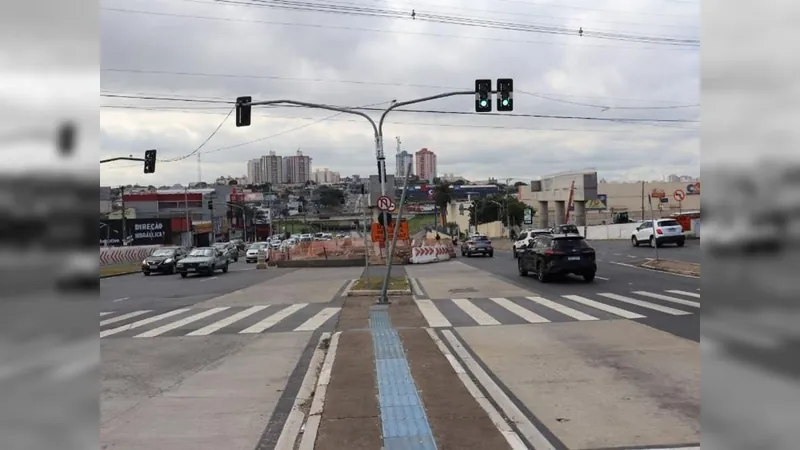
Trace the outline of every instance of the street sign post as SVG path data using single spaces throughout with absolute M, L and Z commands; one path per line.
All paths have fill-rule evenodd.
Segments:
M 393 212 L 396 208 L 396 206 L 392 200 L 387 196 L 382 196 L 377 199 L 376 204 L 377 208 L 381 211 L 386 212 Z
M 523 221 L 525 225 L 532 225 L 533 223 L 532 213 L 532 209 L 530 208 L 525 208 L 524 211 Z

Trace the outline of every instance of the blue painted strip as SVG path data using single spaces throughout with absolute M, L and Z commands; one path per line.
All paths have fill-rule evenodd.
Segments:
M 398 334 L 392 327 L 387 307 L 382 305 L 373 307 L 370 312 L 370 327 L 373 341 L 377 378 L 379 403 L 382 427 L 384 450 L 436 450 L 436 445 L 431 429 L 415 384 L 413 380 L 403 346 Z

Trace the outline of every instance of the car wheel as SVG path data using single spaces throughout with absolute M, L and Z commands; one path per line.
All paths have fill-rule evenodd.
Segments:
M 685 241 L 678 241 L 677 244 L 678 247 L 683 247 L 685 245 Z
M 491 252 L 489 253 L 488 254 L 489 257 L 493 257 L 493 252 Z
M 222 270 L 223 273 L 228 273 L 229 267 L 228 265 L 225 265 Z
M 545 272 L 543 264 L 539 264 L 537 268 L 537 280 L 540 282 L 545 283 L 550 280 Z
M 150 272 L 143 272 L 143 275 L 146 276 L 150 276 Z
M 516 259 L 517 258 L 518 258 L 517 252 L 515 248 L 512 248 L 512 257 Z
M 182 278 L 186 278 L 188 274 L 185 272 L 183 272 L 180 274 Z
M 593 271 L 591 272 L 587 272 L 583 274 L 583 278 L 585 282 L 592 282 L 595 278 L 595 272 Z
M 651 236 L 649 240 L 649 244 L 651 247 L 655 247 L 656 245 L 655 237 L 653 236 Z
M 176 273 L 176 269 L 175 266 L 172 266 L 170 269 L 169 273 L 172 275 L 173 275 Z
M 637 236 L 632 236 L 631 240 L 633 248 L 634 247 L 638 247 L 639 245 L 639 243 L 636 237 Z
M 524 269 L 521 260 L 518 264 L 518 271 L 520 276 L 526 276 L 528 275 L 528 271 Z

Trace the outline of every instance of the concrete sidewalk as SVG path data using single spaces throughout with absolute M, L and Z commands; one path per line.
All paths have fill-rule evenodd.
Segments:
M 415 442 L 418 448 L 434 448 L 421 445 L 424 441 L 435 441 L 437 450 L 507 449 L 511 447 L 487 414 L 472 396 L 424 327 L 424 320 L 410 297 L 398 299 L 387 308 L 375 307 L 373 299 L 353 297 L 347 299 L 340 317 L 338 347 L 325 397 L 321 421 L 314 450 L 361 450 L 392 449 L 399 442 Z M 381 314 L 388 314 L 388 320 L 381 321 Z M 394 338 L 395 350 L 390 349 Z

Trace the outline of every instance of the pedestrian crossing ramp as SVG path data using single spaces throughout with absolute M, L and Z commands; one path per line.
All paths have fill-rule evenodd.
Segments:
M 286 305 L 259 305 L 246 307 L 182 308 L 163 310 L 152 310 L 148 309 L 125 312 L 100 312 L 100 338 L 152 338 L 156 337 L 201 336 L 224 334 L 252 335 L 268 332 L 308 332 L 323 328 L 332 328 L 341 307 L 327 307 L 323 304 L 298 303 Z
M 700 293 L 681 290 L 668 290 L 661 292 L 637 291 L 623 293 L 600 292 L 589 295 L 568 294 L 548 299 L 537 296 L 504 298 L 414 299 L 430 328 L 529 324 L 557 322 L 633 319 L 642 319 L 653 315 L 686 316 L 699 313 L 700 307 Z

